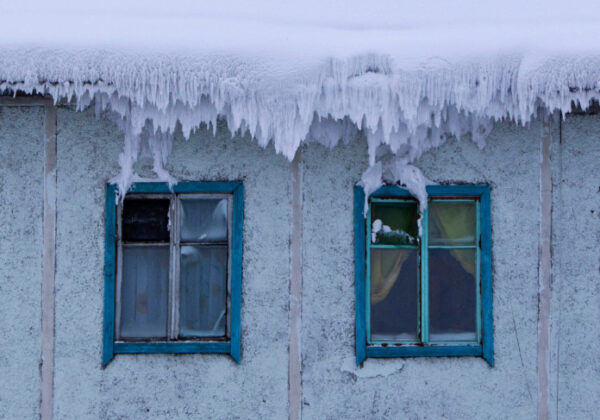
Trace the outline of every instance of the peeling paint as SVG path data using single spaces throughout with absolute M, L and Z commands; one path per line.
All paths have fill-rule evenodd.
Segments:
M 343 372 L 347 372 L 358 378 L 365 378 L 384 377 L 389 376 L 401 371 L 404 366 L 404 361 L 401 359 L 384 360 L 374 359 L 368 359 L 364 362 L 362 367 L 357 367 L 355 358 L 351 357 L 343 359 L 341 369 Z

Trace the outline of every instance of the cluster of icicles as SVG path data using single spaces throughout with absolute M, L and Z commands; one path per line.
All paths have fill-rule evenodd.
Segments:
M 535 60 L 513 56 L 424 69 L 402 70 L 387 56 L 367 55 L 345 60 L 330 60 L 315 72 L 272 81 L 261 73 L 264 69 L 228 63 L 222 58 L 218 66 L 185 64 L 175 61 L 154 66 L 150 63 L 119 65 L 120 60 L 105 68 L 88 67 L 80 73 L 72 72 L 65 74 L 46 68 L 26 69 L 28 77 L 22 78 L 0 75 L 0 91 L 49 94 L 56 100 L 74 100 L 79 111 L 93 104 L 99 113 L 110 116 L 123 130 L 126 144 L 120 158 L 121 172 L 115 178 L 122 195 L 137 178 L 134 172 L 134 164 L 142 153 L 151 153 L 157 180 L 177 182 L 164 168 L 172 146 L 173 134 L 179 123 L 186 138 L 203 123 L 214 129 L 218 118 L 223 118 L 232 132 L 249 132 L 261 147 L 273 143 L 275 150 L 291 160 L 303 142 L 316 141 L 330 147 L 355 138 L 360 130 L 368 141 L 369 165 L 361 181 L 368 195 L 384 183 L 404 185 L 425 206 L 427 201 L 425 187 L 430 182 L 412 163 L 425 152 L 442 144 L 450 137 L 462 138 L 466 136 L 482 147 L 495 121 L 508 119 L 523 125 L 544 113 L 570 111 L 573 104 L 586 108 L 592 100 L 600 98 L 600 59 L 549 58 Z

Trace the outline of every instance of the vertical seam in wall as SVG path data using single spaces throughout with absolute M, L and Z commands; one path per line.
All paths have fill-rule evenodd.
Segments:
M 46 420 L 53 418 L 54 354 L 55 320 L 55 291 L 54 287 L 56 260 L 56 203 L 57 181 L 56 175 L 57 163 L 57 148 L 56 129 L 57 119 L 56 108 L 51 104 L 44 105 L 45 116 L 44 165 L 43 202 L 43 242 L 42 259 L 43 263 L 41 304 L 42 326 L 41 384 L 40 418 Z
M 289 415 L 290 420 L 301 420 L 302 401 L 302 384 L 301 335 L 302 287 L 302 182 L 301 159 L 301 149 L 298 149 L 295 157 L 291 164 L 292 186 L 292 227 L 290 247 L 290 257 L 289 316 L 289 354 L 288 377 L 288 393 Z
M 553 287 L 556 291 L 557 299 L 555 303 L 556 304 L 555 313 L 557 313 L 557 318 L 554 335 L 556 336 L 556 380 L 555 407 L 556 413 L 554 418 L 559 419 L 559 404 L 560 398 L 559 389 L 560 357 L 560 333 L 562 309 L 561 297 L 562 295 L 562 283 L 559 276 L 556 276 L 553 280 Z M 558 147 L 559 147 L 557 159 L 559 164 L 558 183 L 558 203 L 563 203 L 562 196 L 563 166 L 562 151 L 563 151 L 562 138 L 563 127 L 562 126 L 562 116 L 559 116 L 558 121 Z M 562 261 L 560 260 L 557 262 L 559 271 L 562 266 Z M 558 287 L 556 285 L 558 279 Z M 557 211 L 561 211 L 558 208 Z
M 551 132 L 553 124 L 553 118 L 548 118 L 543 124 L 543 129 L 541 143 L 541 156 L 540 177 L 541 207 L 538 276 L 538 317 L 537 334 L 538 338 L 537 347 L 538 398 L 538 419 L 549 419 L 549 367 L 550 311 L 551 289 L 551 245 L 552 223 L 552 177 L 550 159 Z

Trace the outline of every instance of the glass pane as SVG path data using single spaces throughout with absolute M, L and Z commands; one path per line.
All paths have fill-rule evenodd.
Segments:
M 217 337 L 224 336 L 226 331 L 227 285 L 227 246 L 192 246 L 181 246 L 180 336 L 185 337 Z
M 123 246 L 123 267 L 122 278 L 120 336 L 124 338 L 165 338 L 167 334 L 167 316 L 169 272 L 169 261 L 170 251 L 169 246 Z
M 417 340 L 418 318 L 418 296 L 417 251 L 412 249 L 372 249 L 370 264 L 371 275 L 370 279 L 371 319 L 371 341 L 390 341 L 409 340 L 413 341 Z
M 417 221 L 417 202 L 408 201 L 403 203 L 371 203 L 371 239 L 372 243 L 381 244 L 394 244 L 417 245 L 418 232 Z
M 430 341 L 476 341 L 476 304 L 477 300 L 476 291 L 476 249 L 429 249 L 429 314 L 430 322 L 429 329 Z
M 228 208 L 226 199 L 186 199 L 181 201 L 181 241 L 227 241 L 227 226 Z
M 448 201 L 433 201 L 429 203 L 429 245 L 476 245 L 476 201 L 470 201 L 456 202 Z
M 123 240 L 129 242 L 169 242 L 170 237 L 169 230 L 169 207 L 170 201 L 167 199 L 130 199 L 124 199 L 124 204 L 122 218 Z

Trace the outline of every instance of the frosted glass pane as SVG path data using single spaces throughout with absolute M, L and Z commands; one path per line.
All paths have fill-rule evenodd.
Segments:
M 228 208 L 226 199 L 186 199 L 181 201 L 181 240 L 198 242 L 203 241 L 227 241 L 227 226 Z
M 429 329 L 430 341 L 476 341 L 476 302 L 477 302 L 475 277 L 476 253 L 475 249 L 429 249 L 429 312 L 430 324 Z
M 429 204 L 429 245 L 476 245 L 476 205 L 475 201 L 465 202 L 455 202 L 433 201 Z
M 371 274 L 370 282 L 371 316 L 371 340 L 390 341 L 409 340 L 413 341 L 417 339 L 418 319 L 418 290 L 417 251 L 412 249 L 371 249 Z
M 168 217 L 170 201 L 167 199 L 125 199 L 122 216 L 123 240 L 127 242 L 169 242 L 170 238 L 170 234 L 168 228 Z
M 168 282 L 169 272 L 169 257 L 170 253 L 169 246 L 123 246 L 123 266 L 121 296 L 121 311 L 120 334 L 121 338 L 165 338 L 167 334 Z
M 181 246 L 181 271 L 180 336 L 185 337 L 219 337 L 224 336 L 226 331 L 227 285 L 227 246 L 195 246 Z
M 416 202 L 406 202 L 404 203 L 373 203 L 371 206 L 371 242 L 378 244 L 392 244 L 417 245 L 418 232 L 417 223 L 417 206 Z

